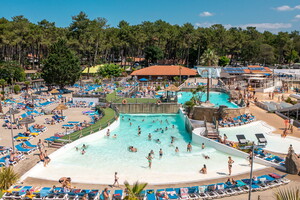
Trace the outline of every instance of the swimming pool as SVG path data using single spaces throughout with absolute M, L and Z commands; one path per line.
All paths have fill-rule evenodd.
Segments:
M 223 137 L 223 134 L 227 134 L 228 140 L 230 140 L 238 142 L 236 135 L 240 134 L 244 134 L 247 140 L 256 142 L 257 144 L 257 139 L 255 135 L 257 133 L 263 133 L 268 143 L 265 149 L 274 152 L 286 154 L 290 145 L 291 144 L 292 144 L 296 153 L 300 153 L 300 142 L 299 138 L 295 138 L 289 137 L 283 138 L 278 134 L 274 134 L 272 133 L 275 129 L 264 122 L 262 121 L 257 121 L 249 124 L 237 127 L 224 128 L 220 128 L 220 132 Z
M 27 173 L 26 176 L 43 179 L 56 180 L 63 176 L 70 176 L 74 182 L 104 184 L 111 184 L 113 180 L 114 172 L 118 172 L 120 177 L 120 184 L 125 180 L 132 182 L 138 180 L 147 182 L 150 184 L 157 184 L 183 182 L 189 182 L 207 179 L 225 177 L 224 173 L 228 173 L 227 166 L 228 155 L 208 146 L 203 149 L 200 146 L 193 144 L 193 151 L 190 153 L 186 152 L 187 143 L 191 141 L 191 137 L 185 130 L 184 123 L 179 114 L 149 115 L 120 115 L 120 119 L 109 128 L 112 130 L 111 135 L 117 134 L 117 139 L 109 138 L 105 137 L 106 130 L 101 131 L 76 141 L 62 148 L 50 155 L 52 161 L 46 169 L 40 163 Z M 233 173 L 249 172 L 248 161 L 242 158 L 232 156 L 235 161 L 233 168 Z M 151 150 L 155 152 L 152 164 L 152 169 L 148 169 L 148 163 L 146 157 Z M 75 150 L 75 146 L 80 147 L 84 144 L 88 146 L 85 155 L 81 155 L 80 152 Z M 208 174 L 204 175 L 198 172 L 205 163 L 208 169 Z M 138 149 L 137 153 L 128 152 L 128 147 L 132 145 Z M 163 133 L 159 132 L 155 132 L 155 129 L 168 127 L 168 130 Z M 162 159 L 159 158 L 158 153 L 161 147 L 164 153 Z M 170 146 L 171 136 L 176 138 L 174 146 Z M 148 133 L 152 133 L 152 140 L 148 141 Z M 204 159 L 203 154 L 211 156 L 209 160 Z M 139 125 L 141 128 L 141 136 L 137 135 Z M 179 147 L 180 153 L 175 153 L 175 146 Z M 155 142 L 158 137 L 161 142 L 160 144 Z M 257 169 L 264 166 L 256 165 Z
M 230 96 L 226 93 L 218 92 L 210 92 L 209 95 L 209 99 L 211 103 L 215 104 L 215 107 L 219 107 L 220 105 L 224 105 L 229 107 L 230 108 L 236 108 L 240 107 L 233 103 L 228 101 L 229 97 Z M 190 92 L 179 92 L 178 95 L 178 103 L 183 104 L 187 101 L 189 101 L 193 96 L 194 95 Z M 205 93 L 204 93 L 201 98 L 201 101 L 205 102 L 207 98 L 207 94 Z

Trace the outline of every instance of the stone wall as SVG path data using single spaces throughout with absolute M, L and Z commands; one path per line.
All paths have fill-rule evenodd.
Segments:
M 218 108 L 209 108 L 205 107 L 195 106 L 193 110 L 192 119 L 198 120 L 202 120 L 206 119 L 209 122 L 213 122 L 213 120 L 214 116 L 217 120 L 218 118 Z M 246 111 L 245 107 L 240 107 L 242 108 L 225 108 L 224 110 L 225 116 L 223 117 L 236 117 L 238 116 L 246 113 Z
M 159 105 L 158 105 L 154 103 L 145 103 L 141 104 L 137 103 L 127 103 L 129 104 L 114 103 L 113 105 L 117 107 L 120 113 L 127 113 L 131 114 L 138 113 L 178 113 L 179 107 L 180 109 L 180 104 L 174 103 L 162 103 Z

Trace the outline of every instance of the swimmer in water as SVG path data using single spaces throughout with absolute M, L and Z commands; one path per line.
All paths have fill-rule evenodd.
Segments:
M 115 134 L 114 133 L 113 138 L 117 138 L 117 135 Z
M 139 137 L 141 135 L 141 131 L 139 129 L 138 134 Z
M 157 144 L 158 143 L 161 143 L 159 139 L 156 139 Z
M 173 126 L 172 124 L 172 128 L 175 128 L 174 124 Z
M 150 152 L 151 155 L 154 155 L 154 151 L 152 149 Z
M 86 152 L 84 149 L 82 149 L 81 153 L 83 156 Z
M 132 123 L 130 121 L 130 126 L 132 126 Z
M 108 129 L 106 135 L 108 138 L 110 135 L 110 129 Z
M 168 127 L 165 127 L 165 131 L 169 130 L 168 129 Z
M 80 149 L 77 147 L 75 147 L 76 151 L 78 151 Z
M 203 155 L 203 156 L 205 159 L 209 159 L 211 158 L 207 155 Z
M 142 119 L 142 122 L 144 122 L 144 119 Z
M 176 154 L 177 153 L 179 153 L 179 148 L 177 146 L 175 149 Z
M 152 138 L 152 136 L 150 132 L 148 135 L 148 140 L 151 140 Z
M 124 116 L 123 115 L 121 119 L 124 120 Z
M 84 144 L 83 143 L 82 149 L 86 149 L 86 145 Z
M 161 130 L 161 133 L 164 133 L 164 130 Z

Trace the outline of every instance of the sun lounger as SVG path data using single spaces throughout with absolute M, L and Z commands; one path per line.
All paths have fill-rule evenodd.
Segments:
M 15 146 L 18 152 L 21 152 L 26 154 L 30 154 L 32 151 L 32 149 L 26 149 L 24 148 L 19 144 Z
M 33 198 L 33 200 L 41 200 L 50 193 L 51 189 L 50 187 L 46 187 L 42 188 L 39 192 L 33 194 L 35 194 L 35 196 Z
M 146 200 L 156 200 L 155 194 L 153 189 L 149 189 L 151 190 L 147 190 L 146 193 Z
M 216 190 L 215 191 L 218 195 L 218 196 L 222 198 L 222 197 L 229 196 L 226 192 L 225 190 L 226 186 L 224 183 L 217 183 L 216 186 Z
M 184 188 L 175 188 L 175 192 L 177 189 L 180 191 L 176 192 L 179 194 L 181 200 L 182 199 L 189 199 L 188 188 L 184 187 Z
M 199 188 L 198 186 L 193 186 L 195 187 L 188 187 L 188 193 L 190 197 L 190 199 L 197 199 L 198 198 L 198 194 Z
M 219 197 L 219 195 L 215 192 L 216 188 L 216 184 L 210 184 L 212 185 L 208 185 L 207 188 L 206 194 L 210 197 L 208 198 L 212 198 L 213 199 Z
M 237 138 L 240 144 L 247 144 L 247 141 L 244 135 L 236 135 Z
M 27 145 L 29 147 L 33 148 L 37 148 L 37 145 L 34 145 L 32 144 L 28 141 L 24 141 L 25 145 Z
M 264 134 L 260 133 L 259 133 L 255 134 L 255 135 L 257 139 L 259 144 L 263 144 L 266 145 L 267 143 L 267 141 L 265 137 L 264 138 Z
M 169 199 L 173 199 L 174 200 L 179 199 L 179 197 L 174 189 L 175 188 L 166 188 L 167 196 L 168 194 Z
M 198 190 L 198 196 L 202 199 L 207 199 L 208 197 L 208 195 L 206 193 L 207 186 L 199 186 L 198 188 L 199 192 Z
M 251 188 L 252 191 L 257 191 L 261 190 L 261 187 L 257 184 L 254 183 L 254 181 L 252 181 Z M 250 179 L 242 179 L 243 182 L 250 186 L 250 181 L 251 183 Z
M 286 178 L 287 174 L 283 175 L 282 176 L 275 173 L 271 173 L 270 175 L 269 173 L 269 176 L 279 181 L 284 184 L 288 184 L 290 181 L 290 180 Z
M 121 200 L 123 195 L 123 190 L 115 190 L 115 191 L 112 197 L 113 200 Z
M 92 190 L 88 192 L 88 199 L 91 200 L 95 200 L 99 199 L 100 194 L 99 196 L 99 190 Z

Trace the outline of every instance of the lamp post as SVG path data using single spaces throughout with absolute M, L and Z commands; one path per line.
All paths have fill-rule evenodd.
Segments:
M 12 120 L 13 122 L 12 113 L 12 107 L 11 109 L 10 107 L 8 112 L 10 116 L 11 128 L 10 126 L 11 132 L 11 137 L 12 143 L 12 147 L 13 153 L 15 151 L 14 142 L 14 138 L 12 137 L 14 137 L 13 133 Z
M 251 200 L 252 184 L 253 169 L 253 165 L 254 161 L 253 162 L 254 158 L 254 151 L 255 145 L 253 141 L 252 150 L 251 161 L 251 165 L 250 176 L 250 180 L 249 193 L 248 200 Z

